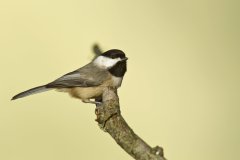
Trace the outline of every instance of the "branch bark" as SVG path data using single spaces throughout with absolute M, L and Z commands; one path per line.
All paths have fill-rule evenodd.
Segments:
M 97 116 L 96 120 L 101 129 L 105 130 L 104 131 L 109 133 L 116 142 L 118 144 L 130 155 L 135 159 L 138 160 L 165 160 L 162 147 L 157 146 L 153 148 L 152 148 L 137 135 L 132 130 L 124 119 L 121 114 L 119 103 L 119 99 L 117 94 L 117 90 L 114 88 L 105 88 L 104 92 L 102 96 L 102 104 L 101 104 L 97 106 L 95 112 Z
M 95 57 L 103 53 L 98 44 L 96 42 L 92 47 L 93 52 L 95 56 Z
M 138 160 L 166 160 L 164 157 L 163 150 L 161 147 L 157 146 L 153 148 L 152 148 L 137 135 L 132 130 L 124 119 L 121 114 L 118 95 L 117 94 L 117 90 L 114 88 L 105 88 L 105 90 L 102 96 L 98 99 L 96 99 L 96 101 L 100 101 L 103 103 L 101 105 L 97 105 L 95 112 L 97 116 L 96 122 L 97 121 L 100 128 L 106 132 L 108 132 L 116 142 L 118 144 L 130 155 L 135 159 Z M 101 54 L 102 52 L 98 44 L 94 44 L 92 48 L 95 55 L 95 57 Z

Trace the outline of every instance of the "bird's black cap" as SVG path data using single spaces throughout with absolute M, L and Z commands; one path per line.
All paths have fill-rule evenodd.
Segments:
M 113 49 L 109 50 L 105 52 L 102 54 L 100 55 L 114 59 L 117 58 L 122 58 L 120 59 L 126 58 L 125 53 L 123 51 L 116 49 Z

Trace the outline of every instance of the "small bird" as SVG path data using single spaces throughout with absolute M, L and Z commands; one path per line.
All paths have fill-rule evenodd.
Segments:
M 94 101 L 90 99 L 94 99 L 99 98 L 102 94 L 105 87 L 111 87 L 118 88 L 121 86 L 123 78 L 127 70 L 127 61 L 128 59 L 123 51 L 117 49 L 113 49 L 105 52 L 100 55 L 94 59 L 86 65 L 76 70 L 66 74 L 57 79 L 56 80 L 45 85 L 39 86 L 20 93 L 14 96 L 12 99 L 13 100 L 35 94 L 55 89 L 58 91 L 65 92 L 69 93 L 72 97 L 77 98 L 82 100 L 82 102 L 87 103 L 99 104 L 99 102 Z

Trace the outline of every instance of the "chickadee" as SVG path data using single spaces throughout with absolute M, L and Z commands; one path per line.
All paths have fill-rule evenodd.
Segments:
M 72 97 L 80 99 L 85 103 L 92 103 L 96 104 L 97 102 L 90 100 L 91 99 L 99 98 L 102 94 L 105 87 L 111 87 L 118 88 L 120 87 L 125 73 L 127 69 L 127 65 L 126 60 L 128 59 L 125 55 L 123 51 L 115 49 L 107 51 L 97 57 L 91 62 L 84 66 L 72 72 L 66 74 L 57 79 L 56 80 L 45 85 L 39 86 L 20 93 L 14 96 L 12 99 L 13 100 L 34 94 L 54 89 L 65 92 L 69 93 Z

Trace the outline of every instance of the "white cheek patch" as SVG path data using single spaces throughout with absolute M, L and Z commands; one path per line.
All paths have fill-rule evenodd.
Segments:
M 120 58 L 116 58 L 114 59 L 102 56 L 97 57 L 94 61 L 94 64 L 102 68 L 106 68 L 104 69 L 109 68 L 110 68 L 114 66 L 117 62 L 121 61 L 121 60 Z

